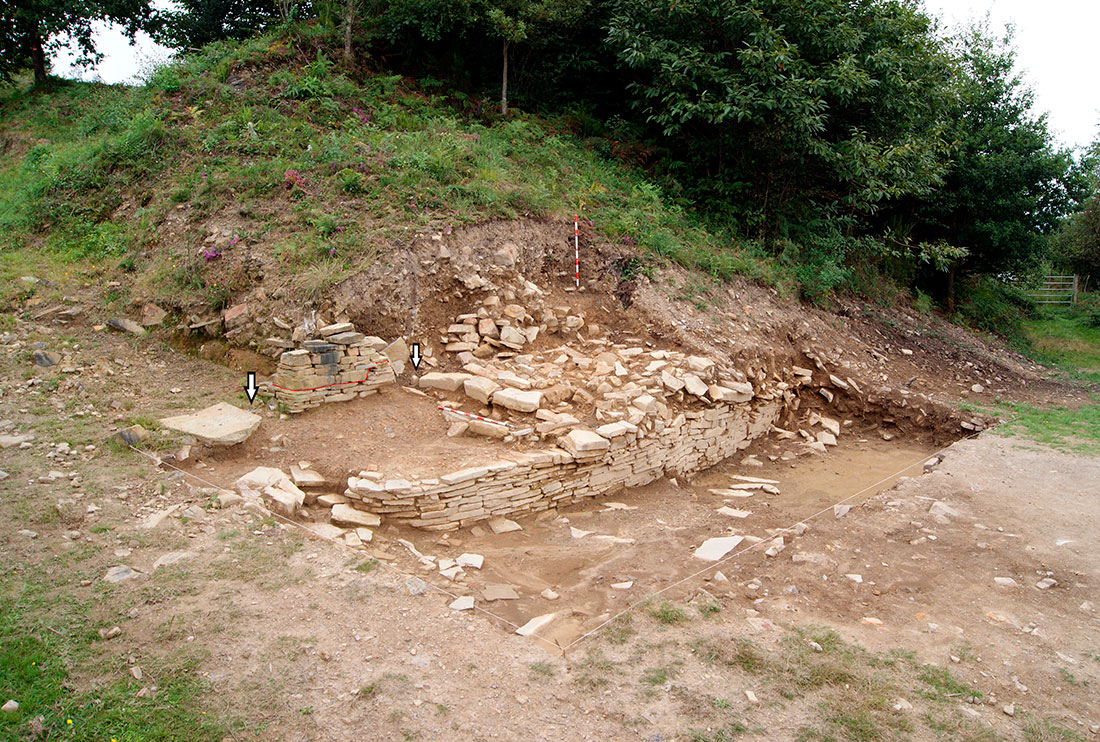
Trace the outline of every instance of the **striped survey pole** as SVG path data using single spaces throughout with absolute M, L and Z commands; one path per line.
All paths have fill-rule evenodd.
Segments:
M 575 277 L 576 287 L 579 288 L 579 220 L 578 215 L 575 215 L 574 226 L 575 256 Z
M 445 413 L 449 413 L 468 418 L 484 422 L 503 426 L 507 428 L 511 428 L 515 427 L 512 423 L 484 417 L 445 406 L 439 404 L 438 409 Z

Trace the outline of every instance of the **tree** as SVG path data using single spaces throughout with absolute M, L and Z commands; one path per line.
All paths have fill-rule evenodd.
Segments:
M 953 99 L 949 111 L 950 165 L 941 186 L 918 201 L 912 211 L 912 234 L 917 240 L 942 241 L 967 249 L 968 255 L 950 268 L 946 290 L 949 307 L 953 303 L 956 272 L 993 274 L 1022 269 L 1042 255 L 1047 234 L 1051 233 L 1064 215 L 1083 197 L 1083 182 L 1068 151 L 1055 149 L 1044 117 L 1032 114 L 1033 95 L 1014 70 L 1015 56 L 1011 44 L 1011 28 L 1004 39 L 994 39 L 984 25 L 975 25 L 953 39 L 953 55 L 957 62 Z
M 377 34 L 391 44 L 385 55 L 403 58 L 406 65 L 445 74 L 454 81 L 464 73 L 481 74 L 483 64 L 495 64 L 500 71 L 501 113 L 506 115 L 509 103 L 510 65 L 515 46 L 533 40 L 537 43 L 555 30 L 573 25 L 590 7 L 588 0 L 390 0 L 376 18 Z M 485 53 L 489 43 L 499 42 L 500 56 L 494 54 L 491 63 Z
M 941 45 L 932 34 L 929 19 L 904 0 L 684 0 L 680 2 L 620 1 L 610 22 L 608 39 L 631 78 L 628 87 L 636 113 L 668 144 L 680 166 L 678 173 L 713 210 L 736 210 L 743 224 L 767 236 L 812 222 L 846 220 L 851 225 L 895 198 L 927 192 L 942 177 L 944 145 L 940 118 L 949 66 Z
M 1061 265 L 1085 277 L 1087 286 L 1090 277 L 1100 277 L 1100 140 L 1096 140 L 1081 159 L 1080 168 L 1088 182 L 1089 195 L 1081 205 L 1080 209 L 1065 218 L 1057 231 L 1052 237 L 1053 257 Z
M 0 8 L 0 78 L 7 79 L 15 72 L 29 66 L 33 68 L 36 84 L 46 83 L 50 54 L 71 41 L 75 41 L 80 53 L 76 63 L 91 67 L 102 58 L 96 49 L 92 22 L 103 21 L 117 24 L 132 41 L 138 31 L 152 28 L 154 13 L 149 0 L 19 0 L 15 3 L 5 2 Z
M 276 0 L 175 0 L 173 9 L 163 13 L 156 38 L 163 43 L 179 48 L 198 48 L 214 41 L 229 39 L 239 40 L 249 37 L 277 20 L 286 20 L 283 16 L 291 7 Z

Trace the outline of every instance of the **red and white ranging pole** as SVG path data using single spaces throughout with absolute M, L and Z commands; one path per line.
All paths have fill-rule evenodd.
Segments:
M 579 288 L 579 218 L 575 214 L 574 227 L 575 253 L 575 275 L 576 287 Z

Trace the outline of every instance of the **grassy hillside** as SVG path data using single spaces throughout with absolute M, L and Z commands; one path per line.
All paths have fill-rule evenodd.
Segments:
M 395 76 L 378 75 L 352 81 L 320 52 L 305 52 L 276 37 L 261 37 L 240 45 L 214 45 L 175 66 L 158 70 L 144 87 L 132 88 L 65 82 L 46 92 L 15 85 L 0 96 L 0 234 L 3 304 L 9 304 L 23 290 L 18 275 L 58 271 L 133 271 L 137 291 L 180 307 L 223 307 L 254 280 L 246 268 L 225 259 L 244 246 L 269 250 L 301 299 L 310 300 L 417 229 L 444 231 L 464 223 L 528 215 L 582 216 L 594 236 L 633 245 L 721 277 L 742 274 L 791 288 L 798 272 L 767 260 L 751 246 L 733 246 L 729 237 L 668 200 L 646 177 L 617 158 L 618 142 L 577 137 L 569 123 L 519 114 L 502 119 L 475 101 L 438 94 Z

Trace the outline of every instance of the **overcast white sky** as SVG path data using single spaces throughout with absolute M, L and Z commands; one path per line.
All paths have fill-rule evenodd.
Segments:
M 1017 63 L 1025 79 L 1035 92 L 1036 111 L 1049 113 L 1049 123 L 1058 141 L 1069 146 L 1085 145 L 1095 140 L 1100 132 L 1100 86 L 1097 82 L 1096 44 L 1100 26 L 1100 0 L 923 0 L 925 8 L 944 22 L 948 28 L 989 14 L 992 31 L 1000 33 L 1008 22 L 1016 27 L 1015 45 L 1018 51 Z M 170 53 L 144 36 L 134 48 L 117 31 L 101 26 L 98 35 L 99 48 L 105 58 L 95 71 L 82 74 L 85 79 L 99 78 L 106 82 L 133 82 L 158 61 L 166 60 Z M 68 60 L 63 54 L 54 64 L 57 74 L 77 76 Z

